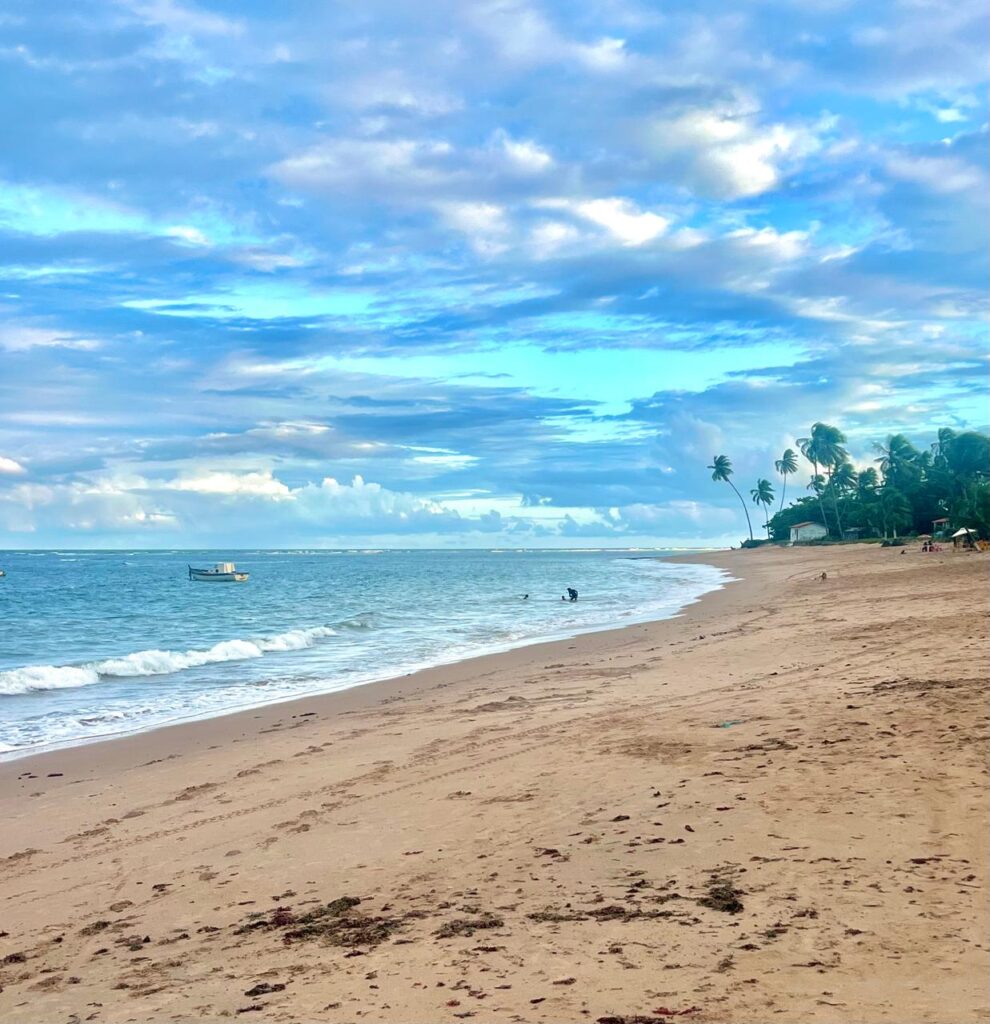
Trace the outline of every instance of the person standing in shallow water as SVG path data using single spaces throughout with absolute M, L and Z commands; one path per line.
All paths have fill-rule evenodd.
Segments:
M 567 587 L 567 594 L 566 598 L 563 594 L 561 599 L 572 602 L 576 602 L 578 599 L 578 594 L 577 590 L 571 587 Z

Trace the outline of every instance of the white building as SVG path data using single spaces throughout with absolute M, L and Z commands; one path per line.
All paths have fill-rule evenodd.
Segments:
M 790 529 L 790 540 L 791 544 L 820 539 L 826 537 L 828 532 L 824 526 L 820 523 L 812 521 L 807 521 L 793 525 Z

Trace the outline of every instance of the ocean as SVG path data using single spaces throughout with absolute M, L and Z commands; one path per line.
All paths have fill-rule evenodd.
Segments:
M 29 551 L 0 553 L 0 565 L 8 575 L 0 580 L 0 756 L 10 757 L 44 748 L 69 745 L 310 694 L 332 692 L 477 655 L 673 615 L 729 578 L 715 567 L 660 562 L 659 552 L 605 551 L 242 551 Z M 251 574 L 248 583 L 189 582 L 186 565 L 206 566 L 230 560 Z M 568 586 L 579 590 L 578 602 L 560 601 Z

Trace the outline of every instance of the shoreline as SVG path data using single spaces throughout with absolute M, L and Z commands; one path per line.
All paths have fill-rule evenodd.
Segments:
M 521 648 L 354 689 L 0 763 L 0 911 L 0 1017 L 15 1024 L 73 1017 L 111 1024 L 137 1019 L 220 1020 L 254 1012 L 260 1020 L 452 1024 L 464 1017 L 521 1024 L 689 1019 L 700 1024 L 977 1023 L 987 1015 L 988 834 L 986 667 L 990 558 L 849 547 L 763 550 L 684 556 L 727 568 L 738 578 L 670 618 Z
M 505 667 L 514 669 L 525 661 L 524 652 L 530 652 L 533 659 L 538 660 L 560 653 L 575 641 L 595 637 L 619 641 L 623 633 L 689 617 L 692 610 L 712 601 L 734 584 L 743 583 L 744 579 L 731 577 L 686 605 L 672 616 L 592 630 L 557 639 L 531 642 L 499 651 L 466 657 L 456 661 L 429 666 L 407 674 L 386 677 L 340 690 L 288 697 L 268 703 L 243 707 L 205 716 L 178 720 L 133 731 L 96 737 L 86 741 L 18 753 L 11 751 L 0 754 L 0 794 L 9 776 L 8 768 L 25 766 L 24 771 L 48 771 L 54 763 L 75 765 L 73 753 L 125 744 L 134 750 L 144 751 L 191 745 L 197 749 L 219 737 L 223 743 L 240 736 L 247 727 L 267 728 L 292 712 L 294 705 L 319 706 L 317 712 L 322 717 L 371 709 L 399 696 L 418 694 L 439 686 L 450 686 L 449 677 L 490 672 L 492 659 L 510 659 L 516 654 L 521 660 L 505 660 Z M 717 564 L 706 552 L 664 557 L 660 560 L 712 565 L 728 573 L 730 567 Z M 130 749 L 119 758 L 111 753 L 112 762 L 135 762 Z M 92 755 L 80 753 L 79 762 L 88 763 Z
M 247 715 L 260 710 L 277 708 L 294 703 L 340 697 L 353 691 L 393 684 L 441 669 L 472 663 L 478 663 L 532 647 L 550 647 L 568 642 L 574 638 L 614 632 L 680 617 L 690 608 L 737 580 L 729 575 L 670 615 L 660 618 L 630 616 L 628 623 L 596 627 L 576 633 L 566 633 L 549 638 L 527 640 L 507 646 L 496 645 L 493 649 L 457 657 L 453 660 L 436 662 L 397 675 L 386 669 L 381 676 L 334 690 L 316 690 L 310 693 L 288 695 L 259 703 L 251 703 L 177 718 L 128 730 L 72 739 L 63 743 L 41 744 L 25 749 L 0 750 L 0 770 L 7 764 L 20 764 L 34 758 L 75 749 L 146 736 L 162 730 L 186 727 L 233 716 Z M 703 557 L 710 552 L 693 552 L 671 555 L 641 555 L 644 559 L 668 562 L 685 562 L 689 564 L 710 565 L 726 574 L 728 570 Z M 375 701 L 375 694 L 368 694 L 368 701 Z

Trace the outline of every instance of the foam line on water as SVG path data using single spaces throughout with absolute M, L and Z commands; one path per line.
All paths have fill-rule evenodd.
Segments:
M 174 651 L 151 649 L 81 665 L 52 665 L 28 666 L 0 672 L 0 695 L 17 695 L 35 691 L 80 687 L 95 684 L 106 678 L 164 675 L 207 664 L 260 658 L 266 653 L 293 651 L 311 647 L 320 640 L 338 634 L 330 625 L 291 630 L 268 637 L 249 640 L 237 639 L 222 641 L 205 650 Z

